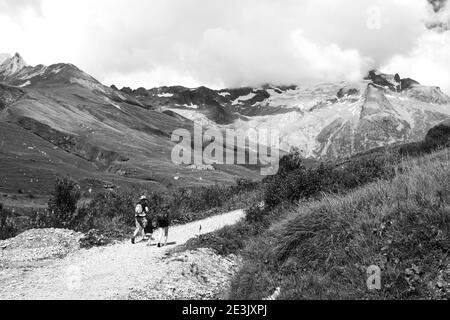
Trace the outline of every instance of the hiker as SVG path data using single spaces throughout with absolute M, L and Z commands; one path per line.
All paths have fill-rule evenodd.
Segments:
M 154 239 L 153 234 L 154 230 L 158 230 L 159 234 L 158 235 L 158 242 L 157 247 L 160 248 L 167 245 L 168 241 L 169 232 L 170 224 L 169 214 L 167 213 L 162 213 L 152 216 L 149 220 L 146 230 L 147 235 L 151 234 L 150 235 L 150 240 L 147 245 L 152 247 Z
M 131 240 L 132 244 L 135 244 L 136 238 L 139 234 L 141 234 L 144 241 L 148 240 L 145 229 L 148 225 L 147 215 L 149 212 L 149 208 L 148 201 L 146 197 L 147 196 L 141 196 L 139 201 L 135 208 L 135 215 L 136 229 Z
M 162 213 L 157 216 L 157 227 L 159 230 L 159 235 L 158 248 L 162 247 L 163 246 L 167 246 L 168 238 L 169 234 L 170 222 L 169 214 L 166 210 L 166 212 Z M 162 244 L 163 242 L 163 238 L 164 240 L 164 244 Z

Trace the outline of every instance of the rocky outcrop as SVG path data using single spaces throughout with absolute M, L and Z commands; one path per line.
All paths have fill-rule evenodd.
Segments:
M 0 110 L 4 109 L 5 108 L 19 99 L 24 93 L 24 91 L 18 88 L 8 86 L 0 84 Z
M 338 91 L 337 96 L 340 99 L 352 96 L 356 96 L 360 94 L 360 93 L 359 89 L 353 88 L 342 88 Z
M 417 100 L 427 103 L 438 104 L 442 105 L 446 104 L 450 104 L 450 97 L 444 94 L 439 87 L 430 87 L 415 85 L 409 89 L 406 93 L 408 96 Z
M 129 94 L 133 94 L 133 90 L 131 88 L 127 87 L 123 87 L 120 91 L 122 91 L 124 93 Z
M 400 79 L 401 87 L 401 91 L 404 91 L 413 88 L 415 86 L 420 85 L 420 83 L 410 78 Z
M 399 74 L 391 75 L 382 73 L 376 70 L 371 70 L 366 78 L 366 79 L 371 81 L 371 83 L 380 87 L 385 88 L 389 88 L 391 91 L 400 92 L 408 90 L 416 86 L 418 86 L 421 84 L 417 81 L 409 78 L 402 79 Z
M 379 86 L 383 88 L 388 88 L 393 91 L 399 91 L 399 85 L 401 81 L 399 77 L 400 76 L 396 77 L 396 75 L 389 75 L 381 73 L 376 70 L 371 70 L 366 78 L 372 82 L 372 84 Z

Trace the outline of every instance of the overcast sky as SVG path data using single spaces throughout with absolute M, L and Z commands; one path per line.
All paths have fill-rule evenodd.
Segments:
M 440 86 L 450 94 L 450 32 L 448 28 L 450 5 L 442 7 L 443 0 L 429 0 L 437 4 L 434 8 L 425 0 L 126 0 L 0 0 L 0 52 L 14 53 L 19 51 L 29 64 L 73 63 L 106 84 L 135 87 L 143 86 L 148 88 L 163 85 L 230 87 L 268 83 L 281 84 L 298 84 L 321 81 L 358 80 L 371 68 L 379 68 L 388 72 L 400 72 L 402 76 L 413 77 L 425 84 Z

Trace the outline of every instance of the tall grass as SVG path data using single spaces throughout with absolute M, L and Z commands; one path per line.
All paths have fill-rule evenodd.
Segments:
M 418 298 L 433 299 L 450 297 L 450 152 L 446 150 L 417 159 L 408 159 L 397 166 L 397 175 L 390 181 L 378 180 L 342 196 L 329 195 L 319 201 L 313 201 L 302 205 L 282 223 L 273 227 L 271 231 L 253 242 L 245 249 L 246 264 L 233 283 L 232 299 L 257 299 L 271 294 L 274 288 L 282 287 L 282 299 L 397 299 Z M 381 267 L 383 287 L 380 291 L 370 292 L 366 285 L 367 269 L 371 264 Z

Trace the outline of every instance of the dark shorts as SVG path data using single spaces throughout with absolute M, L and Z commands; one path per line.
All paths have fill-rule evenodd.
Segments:
M 170 224 L 170 222 L 168 218 L 160 217 L 159 218 L 158 216 L 157 221 L 158 228 L 169 228 Z

